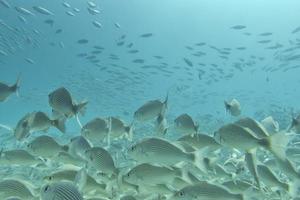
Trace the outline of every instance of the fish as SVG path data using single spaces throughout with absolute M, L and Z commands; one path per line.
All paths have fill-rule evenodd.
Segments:
M 77 181 L 76 178 L 76 177 L 81 169 L 78 167 L 73 167 L 69 166 L 67 167 L 62 168 L 64 169 L 59 169 L 59 170 L 52 173 L 48 176 L 45 176 L 43 179 L 48 182 L 51 183 L 59 182 L 63 181 L 67 181 L 72 182 Z M 86 178 L 86 182 L 83 187 L 82 190 L 83 193 L 92 193 L 96 191 L 99 195 L 99 193 L 103 196 L 108 196 L 107 192 L 105 191 L 106 185 L 107 184 L 99 183 L 91 176 L 87 174 Z
M 230 113 L 233 116 L 239 116 L 241 113 L 241 108 L 240 104 L 236 99 L 232 99 L 232 100 L 228 102 L 226 101 L 224 101 L 226 111 Z
M 184 61 L 188 66 L 193 67 L 193 63 L 188 59 L 187 58 L 183 58 Z
M 292 121 L 287 131 L 290 132 L 292 130 L 296 132 L 298 135 L 300 132 L 300 115 L 297 116 L 292 118 Z
M 200 169 L 205 170 L 204 166 L 201 153 L 196 152 L 190 153 L 185 152 L 179 147 L 167 140 L 159 138 L 148 138 L 142 140 L 131 146 L 128 150 L 128 155 L 132 158 L 139 163 L 143 163 L 145 162 L 157 164 L 158 163 L 162 165 L 171 166 L 183 161 L 194 164 Z
M 241 30 L 246 28 L 246 26 L 242 25 L 236 25 L 229 28 L 232 28 L 230 29 Z
M 48 96 L 48 100 L 49 104 L 55 112 L 56 112 L 68 118 L 75 116 L 75 115 L 78 116 L 78 113 L 84 114 L 84 112 L 88 103 L 88 101 L 83 101 L 79 103 L 78 104 L 74 102 L 74 100 L 71 96 L 70 92 L 65 88 L 63 87 L 59 87 L 61 88 L 56 89 L 49 94 Z
M 250 129 L 255 135 L 256 137 L 261 138 L 265 138 L 269 136 L 270 135 L 268 131 L 266 130 L 264 126 L 255 120 L 249 117 L 244 117 L 246 118 L 242 118 L 234 122 L 236 124 L 242 127 Z
M 257 170 L 260 178 L 264 183 L 270 187 L 278 187 L 287 191 L 290 191 L 290 185 L 279 180 L 279 179 L 270 168 L 264 165 L 260 164 L 258 165 L 257 166 Z
M 109 117 L 108 122 L 110 123 L 110 127 L 109 134 L 110 138 L 114 139 L 118 139 L 122 137 L 124 137 L 128 139 L 128 140 L 132 140 L 133 136 L 133 126 L 131 125 L 127 126 L 123 121 L 118 118 L 114 117 Z
M 28 151 L 20 149 L 12 149 L 14 150 L 1 151 L 0 154 L 0 163 L 3 165 L 11 165 L 32 166 L 36 166 L 39 164 L 44 163 L 44 160 L 40 159 L 41 158 L 36 157 L 28 152 Z
M 95 27 L 98 28 L 102 28 L 102 24 L 98 21 L 97 22 L 96 20 L 92 22 Z
M 20 7 L 16 6 L 15 8 L 17 12 L 19 12 L 21 14 L 28 16 L 35 16 L 32 12 L 22 7 Z
M 82 160 L 86 160 L 85 152 L 91 148 L 92 148 L 92 145 L 89 140 L 88 140 L 82 136 L 75 136 L 77 137 L 73 137 L 68 145 L 68 153 L 75 158 L 81 159 Z
M 72 17 L 76 15 L 72 12 L 70 11 L 69 11 L 67 11 L 66 14 Z
M 160 113 L 156 119 L 155 130 L 158 135 L 166 135 L 169 127 L 168 126 L 167 119 L 161 114 Z
M 18 91 L 20 87 L 20 75 L 17 79 L 17 81 L 12 85 L 8 85 L 2 82 L 0 82 L 0 102 L 5 102 L 8 98 L 10 96 L 14 93 L 16 93 L 18 97 Z
M 216 185 L 217 184 L 212 184 L 202 181 L 202 182 L 192 185 L 187 186 L 174 193 L 171 198 L 173 200 L 224 200 L 243 200 L 244 198 L 242 194 L 235 194 L 231 193 L 226 189 L 222 186 Z
M 265 32 L 258 35 L 261 36 L 269 36 L 273 34 L 274 33 L 269 32 Z
M 32 8 L 37 12 L 44 15 L 50 15 L 54 16 L 54 13 L 43 7 L 39 6 L 33 6 Z
M 131 169 L 128 173 L 123 176 L 123 180 L 129 183 L 137 185 L 148 185 L 153 186 L 159 184 L 172 184 L 172 183 L 175 178 L 176 177 L 180 177 L 182 172 L 179 170 L 174 169 L 167 167 L 155 165 L 147 163 L 143 163 L 136 166 Z
M 221 146 L 214 138 L 210 136 L 205 134 L 198 133 L 194 135 L 185 135 L 179 138 L 177 141 L 185 143 L 197 149 L 207 148 L 213 151 L 218 149 L 222 147 Z
M 110 124 L 109 120 L 100 118 L 101 117 L 96 117 L 98 118 L 95 118 L 86 123 L 81 129 L 81 135 L 85 137 L 91 141 L 100 142 L 101 142 L 106 138 L 108 137 L 110 130 Z
M 4 199 L 10 197 L 17 197 L 21 198 L 25 200 L 35 200 L 39 199 L 36 195 L 34 189 L 35 188 L 32 188 L 30 184 L 24 181 L 16 179 L 6 179 L 0 181 L 0 195 L 1 199 Z
M 190 135 L 194 136 L 193 135 L 197 134 L 199 127 L 199 125 L 194 122 L 192 118 L 192 117 L 185 113 L 177 117 L 174 121 L 175 125 L 175 129 L 182 134 Z
M 30 122 L 31 116 L 30 118 L 30 113 L 27 114 L 19 120 L 15 128 L 13 129 L 9 128 L 13 133 L 15 137 L 18 141 L 21 141 L 27 138 L 30 134 Z
M 95 15 L 100 14 L 100 10 L 93 8 L 89 7 L 87 8 L 88 12 L 92 15 Z
M 145 33 L 139 36 L 143 38 L 148 38 L 153 36 L 153 33 Z
M 277 121 L 276 122 L 272 116 L 269 116 L 265 118 L 261 121 L 262 126 L 266 129 L 269 134 L 274 134 L 278 132 L 279 132 L 280 128 L 279 127 L 279 123 Z
M 87 44 L 89 41 L 86 39 L 80 39 L 76 42 L 79 44 Z
M 104 149 L 100 147 L 93 147 L 85 151 L 85 156 L 88 162 L 88 165 L 92 167 L 98 171 L 103 173 L 108 174 L 109 177 L 114 176 L 118 176 L 119 172 L 118 168 L 116 167 L 113 159 L 109 152 Z
M 30 132 L 46 131 L 52 126 L 58 129 L 60 132 L 65 133 L 66 131 L 65 122 L 65 118 L 52 120 L 48 117 L 46 113 L 40 111 L 36 111 L 29 114 L 29 120 Z
M 61 145 L 52 137 L 46 135 L 42 135 L 35 138 L 30 142 L 27 145 L 27 150 L 34 155 L 43 157 L 48 158 L 56 156 L 59 152 L 67 152 L 68 150 L 68 146 L 66 145 Z
M 44 23 L 49 24 L 51 26 L 55 25 L 54 24 L 54 20 L 50 19 L 48 19 L 44 21 Z
M 57 182 L 44 185 L 41 189 L 41 193 L 40 198 L 42 200 L 82 200 L 84 199 L 80 192 L 73 183 L 64 181 L 60 181 L 62 182 Z
M 247 152 L 251 150 L 256 148 L 261 147 L 271 152 L 275 156 L 281 159 L 285 159 L 286 155 L 285 154 L 285 148 L 289 142 L 289 138 L 286 134 L 282 133 L 275 134 L 264 138 L 260 138 L 256 137 L 252 130 L 245 128 L 233 123 L 230 123 L 223 126 L 217 131 L 215 132 L 214 137 L 219 144 Z
M 167 109 L 168 99 L 168 94 L 164 102 L 162 102 L 159 100 L 151 100 L 147 102 L 137 109 L 134 113 L 134 120 L 138 121 L 143 122 L 155 119 L 156 118 L 160 115 L 159 114 L 165 115 L 166 109 Z
M 290 33 L 294 34 L 299 32 L 300 30 L 300 26 L 296 28 Z
M 7 8 L 11 8 L 11 6 L 6 0 L 2 0 L 0 1 L 1 5 L 2 5 Z

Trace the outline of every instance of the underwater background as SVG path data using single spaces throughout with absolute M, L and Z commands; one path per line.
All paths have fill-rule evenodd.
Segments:
M 27 113 L 40 110 L 50 115 L 52 110 L 48 103 L 48 94 L 59 87 L 66 87 L 76 100 L 88 100 L 87 112 L 79 118 L 83 124 L 96 117 L 116 116 L 128 123 L 132 123 L 134 112 L 148 100 L 157 99 L 164 100 L 168 94 L 168 109 L 166 117 L 171 127 L 175 118 L 182 113 L 188 113 L 199 125 L 200 130 L 211 134 L 221 126 L 238 118 L 225 114 L 224 101 L 235 98 L 240 102 L 243 116 L 251 117 L 259 121 L 271 115 L 283 130 L 289 126 L 293 117 L 299 109 L 300 39 L 300 0 L 253 0 L 249 1 L 229 0 L 101 0 L 88 1 L 84 0 L 53 1 L 41 0 L 37 1 L 27 0 L 0 0 L 0 80 L 12 85 L 20 75 L 19 98 L 14 94 L 9 97 L 7 101 L 0 103 L 0 123 L 12 127 Z M 46 133 L 65 143 L 69 138 L 80 134 L 80 128 L 74 118 L 67 121 L 67 134 L 62 134 L 52 128 Z M 5 129 L 0 129 L 0 147 L 6 149 L 15 145 L 15 140 L 12 134 Z M 139 139 L 145 136 L 152 136 L 151 128 L 139 125 L 134 132 L 134 138 Z M 48 13 L 32 8 L 38 6 L 47 9 Z M 173 138 L 171 133 L 166 137 Z

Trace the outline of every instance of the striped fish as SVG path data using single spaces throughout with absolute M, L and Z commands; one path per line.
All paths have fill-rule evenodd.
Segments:
M 78 190 L 75 185 L 70 182 L 53 182 L 55 183 L 48 184 L 42 187 L 41 192 L 40 200 L 83 200 L 83 197 Z

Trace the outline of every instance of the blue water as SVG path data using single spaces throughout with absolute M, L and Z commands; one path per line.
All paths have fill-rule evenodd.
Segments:
M 129 123 L 133 120 L 133 112 L 149 99 L 164 99 L 169 91 L 169 107 L 167 118 L 171 123 L 180 113 L 188 113 L 197 120 L 202 130 L 212 131 L 225 122 L 235 119 L 225 114 L 223 101 L 233 98 L 240 100 L 242 108 L 242 116 L 249 116 L 259 120 L 271 114 L 284 129 L 291 121 L 291 112 L 296 112 L 299 107 L 299 78 L 300 68 L 289 68 L 300 65 L 300 58 L 288 61 L 288 57 L 300 54 L 300 32 L 292 33 L 300 24 L 300 0 L 243 0 L 185 0 L 110 0 L 94 1 L 101 14 L 93 15 L 89 14 L 87 1 L 66 1 L 72 6 L 68 9 L 61 4 L 65 1 L 55 1 L 7 0 L 12 7 L 7 8 L 0 3 L 0 20 L 12 28 L 20 31 L 14 35 L 0 24 L 0 49 L 8 55 L 0 55 L 0 80 L 13 85 L 19 73 L 21 77 L 20 98 L 13 94 L 6 102 L 0 104 L 0 123 L 14 127 L 19 119 L 29 112 L 40 110 L 51 114 L 51 109 L 48 103 L 48 93 L 61 86 L 67 87 L 77 101 L 85 99 L 89 101 L 86 114 L 80 118 L 83 123 L 95 117 L 119 116 Z M 95 44 L 104 48 L 100 54 L 95 54 L 98 63 L 93 63 L 86 58 L 76 56 L 82 53 L 93 54 Z M 74 118 L 67 123 L 69 134 L 78 134 L 79 128 Z M 31 6 L 41 6 L 51 11 L 55 16 L 47 16 L 34 11 Z M 30 10 L 35 16 L 27 16 L 15 10 L 16 5 Z M 236 25 L 245 25 L 246 29 L 238 30 L 230 28 Z M 92 23 L 95 19 L 102 24 L 102 28 L 97 28 Z M 152 37 L 144 38 L 139 36 L 146 33 L 153 33 Z M 88 39 L 88 44 L 78 44 L 79 39 Z M 214 48 L 231 53 L 223 56 Z M 133 63 L 134 59 L 144 59 L 145 63 Z M 54 20 L 53 26 L 45 23 L 48 18 Z M 199 57 L 191 55 L 199 51 L 205 54 Z M 271 36 L 259 36 L 260 33 L 272 32 Z M 67 16 L 66 11 L 72 11 L 76 16 Z M 190 60 L 194 66 L 189 66 L 183 58 Z M 24 16 L 26 23 L 20 21 L 17 16 Z M 260 44 L 260 40 L 271 40 L 270 43 Z M 283 45 L 276 49 L 267 49 L 278 44 Z M 139 50 L 138 54 L 128 53 L 129 50 Z M 285 53 L 283 51 L 292 47 L 299 47 Z M 205 74 L 199 80 L 199 69 Z M 72 8 L 78 8 L 81 12 L 75 13 Z M 112 53 L 118 60 L 110 59 Z M 2 129 L 0 134 L 10 134 Z M 124 41 L 124 45 L 118 46 L 119 41 Z M 202 42 L 206 44 L 202 46 L 194 45 Z M 247 47 L 243 50 L 238 50 L 237 47 Z M 62 29 L 62 33 L 56 33 L 57 29 Z M 235 63 L 242 69 L 234 68 Z M 228 55 L 227 59 L 219 57 Z M 126 46 L 132 43 L 131 49 Z M 161 55 L 162 59 L 154 58 Z M 56 135 L 56 130 L 50 129 Z M 34 62 L 30 64 L 27 59 Z M 116 23 L 121 26 L 116 28 Z

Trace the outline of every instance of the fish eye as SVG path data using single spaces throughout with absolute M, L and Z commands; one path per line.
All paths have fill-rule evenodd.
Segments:
M 184 192 L 182 191 L 180 191 L 179 194 L 179 196 L 184 196 Z
M 50 188 L 48 184 L 44 189 L 44 192 L 47 192 L 49 189 Z
M 49 180 L 51 181 L 52 180 L 52 176 L 49 176 L 48 179 Z
M 131 149 L 131 151 L 134 151 L 136 148 L 136 146 L 132 146 Z

